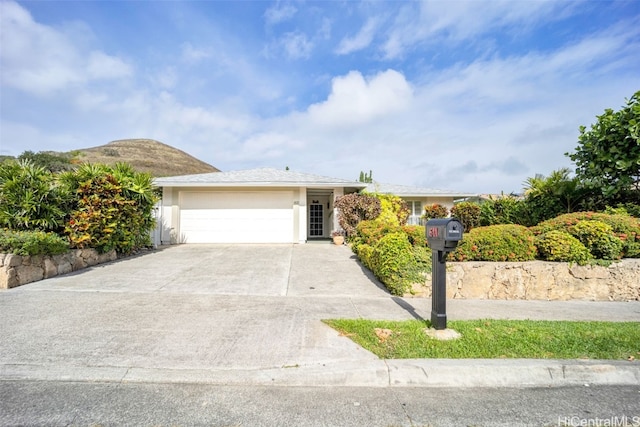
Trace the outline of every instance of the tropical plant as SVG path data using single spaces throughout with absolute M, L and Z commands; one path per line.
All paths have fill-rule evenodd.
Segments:
M 42 166 L 37 166 L 27 159 L 18 161 L 6 161 L 0 165 L 0 226 L 18 230 L 32 230 L 57 231 L 62 229 L 67 212 L 67 205 L 71 195 L 59 186 L 53 174 Z
M 91 247 L 103 252 L 114 249 L 121 253 L 128 253 L 138 248 L 150 245 L 150 231 L 154 228 L 153 209 L 157 199 L 153 189 L 151 177 L 147 174 L 135 172 L 129 165 L 117 164 L 114 168 L 104 165 L 85 164 L 72 173 L 65 173 L 60 177 L 70 190 L 77 194 L 78 199 L 65 229 L 73 246 L 78 248 Z
M 569 213 L 574 211 L 578 208 L 580 203 L 586 195 L 586 191 L 581 185 L 580 180 L 576 177 L 571 177 L 571 171 L 567 168 L 563 168 L 552 172 L 548 177 L 541 175 L 529 178 L 525 182 L 525 203 L 529 214 L 530 224 L 522 224 L 525 225 L 533 225 L 564 213 Z

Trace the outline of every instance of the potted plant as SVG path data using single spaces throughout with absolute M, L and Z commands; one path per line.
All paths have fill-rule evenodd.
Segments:
M 331 233 L 333 239 L 333 243 L 336 245 L 343 245 L 344 243 L 344 236 L 345 234 L 343 230 L 336 230 Z

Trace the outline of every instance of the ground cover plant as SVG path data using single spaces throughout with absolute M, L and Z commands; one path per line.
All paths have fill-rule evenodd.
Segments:
M 449 321 L 447 326 L 462 334 L 460 339 L 449 341 L 439 341 L 428 337 L 423 331 L 431 325 L 429 321 L 412 320 L 408 321 L 387 321 L 356 319 L 333 319 L 324 321 L 330 326 L 382 359 L 445 358 L 518 358 L 541 359 L 620 359 L 633 360 L 640 357 L 640 322 L 594 322 L 511 320 L 493 320 Z

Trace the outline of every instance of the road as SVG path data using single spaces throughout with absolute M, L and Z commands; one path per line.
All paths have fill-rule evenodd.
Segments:
M 298 387 L 254 386 L 222 386 L 187 384 L 172 384 L 2 381 L 0 385 L 0 425 L 5 426 L 210 426 L 214 427 L 259 426 L 358 426 L 385 427 L 408 426 L 416 427 L 463 426 L 640 426 L 640 386 L 584 386 L 549 388 L 442 388 L 380 387 Z

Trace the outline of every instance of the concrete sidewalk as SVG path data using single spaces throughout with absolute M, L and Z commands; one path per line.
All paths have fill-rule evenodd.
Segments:
M 85 271 L 0 292 L 0 309 L 3 319 L 0 329 L 0 380 L 41 380 L 303 386 L 445 387 L 460 386 L 559 386 L 581 384 L 640 384 L 640 363 L 624 361 L 502 360 L 381 360 L 324 324 L 322 318 L 360 318 L 397 320 L 429 317 L 431 300 L 393 298 L 355 261 L 348 248 L 325 245 L 183 245 L 96 267 Z M 448 320 L 483 318 L 640 321 L 640 302 L 581 302 L 448 300 Z

